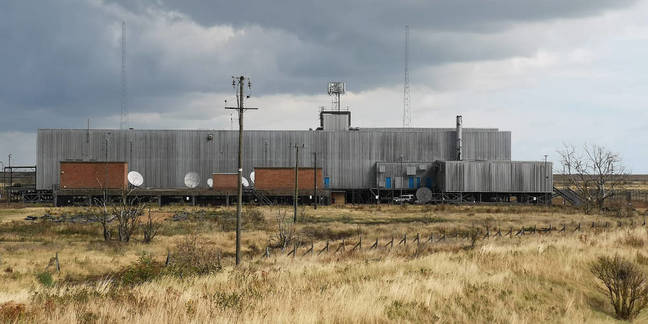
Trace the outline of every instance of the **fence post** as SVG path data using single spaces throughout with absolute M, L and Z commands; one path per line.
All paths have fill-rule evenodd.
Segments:
M 403 245 L 407 245 L 407 235 L 405 232 L 403 239 L 400 240 L 398 244 L 399 245 L 403 243 L 405 244 Z
M 311 243 L 311 247 L 302 255 L 305 256 L 310 253 L 313 254 L 314 244 L 312 240 Z
M 270 251 L 268 245 L 266 248 L 265 257 L 268 258 L 270 257 Z
M 55 257 L 55 263 L 57 272 L 61 273 L 60 272 L 60 264 L 58 254 L 58 252 L 56 252 Z
M 574 231 L 580 231 L 581 229 L 581 223 L 578 223 L 578 224 Z
M 170 252 L 171 251 L 167 250 L 167 254 L 165 262 L 165 267 L 169 265 L 170 261 Z
M 392 234 L 391 240 L 385 244 L 385 246 L 386 248 L 389 244 L 391 249 L 392 247 L 393 249 L 394 238 Z
M 372 249 L 377 248 L 378 244 L 378 238 L 376 238 L 375 243 L 369 248 Z
M 328 254 L 329 248 L 329 242 L 327 239 L 325 247 L 321 249 L 318 253 L 319 256 L 323 251 L 326 251 Z
M 420 236 L 418 232 L 416 235 L 415 242 L 418 244 L 416 245 L 420 244 Z

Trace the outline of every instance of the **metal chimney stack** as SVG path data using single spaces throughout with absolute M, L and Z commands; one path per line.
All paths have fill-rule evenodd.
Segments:
M 461 115 L 457 115 L 456 120 L 456 136 L 457 134 L 456 143 L 456 157 L 458 161 L 459 161 L 463 160 L 463 145 L 462 140 L 463 142 L 462 135 L 462 117 Z

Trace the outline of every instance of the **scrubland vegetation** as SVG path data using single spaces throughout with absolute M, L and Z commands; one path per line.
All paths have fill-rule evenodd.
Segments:
M 624 217 L 613 214 L 585 214 L 573 209 L 554 207 L 494 206 L 346 206 L 301 209 L 298 224 L 294 227 L 282 217 L 278 207 L 246 208 L 244 217 L 243 266 L 233 267 L 235 212 L 233 208 L 168 207 L 150 210 L 156 235 L 146 244 L 143 230 L 149 219 L 142 217 L 142 228 L 134 233 L 130 242 L 104 241 L 101 224 L 77 221 L 88 210 L 81 208 L 26 208 L 0 209 L 0 322 L 72 322 L 91 323 L 138 322 L 145 323 L 178 322 L 366 322 L 510 323 L 561 322 L 613 323 L 620 320 L 595 265 L 610 267 L 615 257 L 640 275 L 648 272 L 648 226 L 643 226 L 644 210 L 636 211 Z M 636 321 L 648 321 L 648 310 L 634 315 Z M 46 215 L 52 217 L 26 221 L 25 217 Z M 287 255 L 296 244 L 300 244 L 295 255 Z M 394 237 L 394 247 L 384 246 Z M 407 233 L 407 244 L 398 244 Z M 320 252 L 329 241 L 329 251 Z M 361 238 L 362 246 L 353 250 Z M 267 246 L 271 256 L 264 257 Z M 286 208 L 287 219 L 293 217 Z M 312 243 L 313 252 L 306 254 Z M 378 238 L 377 248 L 371 248 Z

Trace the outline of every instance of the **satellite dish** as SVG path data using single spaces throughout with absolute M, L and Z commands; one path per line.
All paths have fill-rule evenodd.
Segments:
M 247 179 L 244 177 L 242 177 L 242 183 L 243 187 L 249 187 L 249 183 Z
M 142 185 L 144 181 L 144 179 L 142 175 L 139 172 L 135 171 L 130 171 L 127 176 L 127 178 L 130 184 L 136 187 L 138 187 Z
M 211 188 L 213 187 L 213 180 L 212 178 L 208 178 L 206 182 L 207 182 L 208 187 Z
M 252 171 L 250 174 L 250 179 L 253 184 L 255 181 L 255 171 Z
M 200 183 L 199 176 L 196 172 L 190 172 L 185 175 L 184 180 L 185 186 L 192 189 L 197 187 Z
M 429 188 L 425 187 L 420 187 L 416 192 L 416 194 L 417 202 L 421 203 L 425 203 L 429 202 L 432 198 L 432 192 Z

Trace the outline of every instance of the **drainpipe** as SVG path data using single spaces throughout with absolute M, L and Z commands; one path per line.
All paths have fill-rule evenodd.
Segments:
M 463 129 L 462 122 L 462 117 L 461 115 L 457 115 L 456 120 L 456 132 L 457 136 L 456 149 L 456 158 L 459 162 L 463 160 L 463 150 L 462 127 Z

